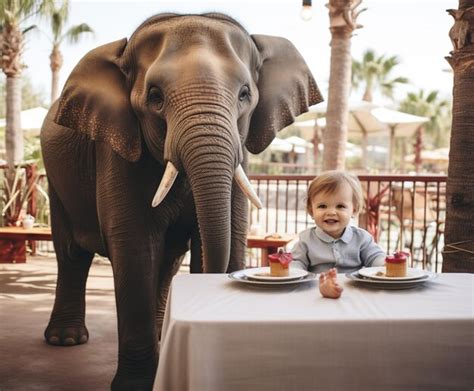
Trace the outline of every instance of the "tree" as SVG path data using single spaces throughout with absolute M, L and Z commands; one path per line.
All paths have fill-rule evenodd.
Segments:
M 322 138 L 324 147 L 323 158 L 323 170 L 336 169 L 343 169 L 345 162 L 345 151 L 348 128 L 348 103 L 351 85 L 351 37 L 354 30 L 363 26 L 357 24 L 357 17 L 364 9 L 356 11 L 362 0 L 329 0 L 329 4 L 325 5 L 329 8 L 330 28 L 332 38 L 330 44 L 331 48 L 330 73 L 327 110 L 326 116 L 327 124 Z
M 454 24 L 449 32 L 454 49 L 446 59 L 452 67 L 454 76 L 453 99 L 453 113 L 450 146 L 446 201 L 447 210 L 445 232 L 445 247 L 443 253 L 443 272 L 474 272 L 474 160 L 471 155 L 474 148 L 474 86 L 474 0 L 459 0 L 459 10 L 451 9 L 447 12 L 454 17 Z
M 22 103 L 22 110 L 33 108 L 39 106 L 46 107 L 43 91 L 39 91 L 35 89 L 30 80 L 25 76 L 23 76 L 22 81 L 22 95 L 21 99 Z M 5 118 L 6 109 L 5 107 L 6 93 L 5 82 L 2 80 L 0 80 L 0 118 Z M 0 151 L 2 151 L 1 158 L 4 159 L 5 146 L 4 143 L 4 129 L 0 127 L 0 133 L 3 138 L 0 142 Z M 28 142 L 28 138 L 25 138 L 25 145 L 26 159 L 28 159 L 28 149 L 29 147 Z
M 434 90 L 425 94 L 424 90 L 420 89 L 418 93 L 408 93 L 404 100 L 400 102 L 399 109 L 405 112 L 416 115 L 430 118 L 430 121 L 424 125 L 426 133 L 434 147 L 442 147 L 449 138 L 449 126 L 447 123 L 446 118 L 450 116 L 449 104 L 447 100 L 438 98 L 439 91 Z
M 409 80 L 404 77 L 400 77 L 390 78 L 392 72 L 395 67 L 400 64 L 398 57 L 396 56 L 387 57 L 384 55 L 377 56 L 374 50 L 368 49 L 363 53 L 362 61 L 352 60 L 352 84 L 355 89 L 362 87 L 364 88 L 363 100 L 373 102 L 373 92 L 379 89 L 383 96 L 393 99 L 393 91 L 398 84 L 406 84 Z
M 31 81 L 27 76 L 23 75 L 22 80 L 22 91 L 21 96 L 22 106 L 22 110 L 24 110 L 40 106 L 46 107 L 46 102 L 43 89 L 37 90 Z M 6 112 L 5 102 L 6 100 L 6 89 L 5 80 L 0 80 L 0 118 L 5 118 Z
M 90 26 L 84 23 L 72 26 L 66 31 L 64 31 L 65 25 L 68 19 L 69 11 L 69 5 L 67 0 L 64 0 L 60 6 L 54 4 L 48 11 L 48 15 L 50 19 L 52 36 L 48 37 L 52 44 L 52 51 L 50 55 L 50 66 L 52 74 L 51 95 L 51 104 L 59 97 L 59 76 L 60 70 L 63 64 L 63 57 L 60 48 L 61 43 L 65 41 L 65 40 L 72 44 L 77 43 L 85 33 L 94 33 Z
M 6 158 L 7 162 L 10 166 L 23 160 L 23 136 L 20 117 L 21 107 L 21 76 L 24 65 L 21 59 L 22 53 L 24 46 L 24 34 L 36 26 L 32 26 L 25 27 L 22 25 L 34 16 L 42 13 L 47 5 L 55 0 L 2 0 L 0 3 L 0 29 L 1 33 L 0 44 L 0 67 L 6 76 L 6 130 L 5 134 L 6 152 Z

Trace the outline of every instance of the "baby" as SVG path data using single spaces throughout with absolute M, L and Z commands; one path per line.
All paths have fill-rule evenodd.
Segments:
M 362 208 L 363 199 L 361 186 L 357 176 L 341 171 L 328 171 L 319 175 L 310 183 L 307 196 L 307 212 L 314 220 L 316 226 L 299 233 L 299 240 L 292 250 L 293 262 L 291 267 L 297 267 L 321 274 L 319 280 L 320 293 L 325 297 L 339 298 L 343 289 L 337 282 L 337 272 L 344 273 L 355 271 L 363 267 L 376 266 L 383 266 L 386 255 L 380 246 L 375 243 L 371 235 L 363 229 L 350 225 L 351 218 L 356 216 Z

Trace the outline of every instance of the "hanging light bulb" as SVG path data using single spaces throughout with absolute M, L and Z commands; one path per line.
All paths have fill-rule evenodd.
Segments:
M 311 20 L 312 16 L 312 0 L 303 0 L 301 12 L 300 16 L 304 21 L 308 21 Z

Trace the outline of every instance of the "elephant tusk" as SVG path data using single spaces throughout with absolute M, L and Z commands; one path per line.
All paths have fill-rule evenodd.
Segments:
M 171 162 L 168 162 L 163 176 L 158 188 L 152 201 L 152 207 L 155 207 L 159 205 L 165 197 L 171 188 L 179 172 Z
M 261 202 L 250 183 L 250 182 L 243 169 L 241 165 L 239 164 L 235 171 L 234 178 L 241 189 L 254 206 L 258 208 L 258 209 L 262 209 L 263 206 Z

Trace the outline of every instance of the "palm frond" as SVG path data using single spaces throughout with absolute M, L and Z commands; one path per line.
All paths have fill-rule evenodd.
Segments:
M 51 27 L 53 35 L 53 40 L 54 42 L 58 42 L 61 38 L 64 24 L 64 19 L 62 15 L 58 12 L 56 11 L 51 14 Z
M 407 97 L 409 101 L 417 101 L 418 97 L 415 93 L 414 93 L 411 92 L 407 94 Z
M 362 60 L 360 62 L 354 59 L 352 69 L 353 70 L 352 83 L 353 87 L 358 88 L 363 84 L 366 92 L 378 89 L 387 97 L 393 98 L 394 89 L 399 84 L 404 84 L 408 83 L 408 79 L 404 77 L 389 78 L 391 73 L 396 66 L 400 64 L 398 56 L 377 55 L 373 49 L 367 49 L 363 54 Z
M 39 27 L 36 25 L 32 25 L 30 26 L 29 26 L 22 30 L 22 34 L 25 35 L 30 31 L 37 29 Z
M 81 24 L 73 26 L 69 28 L 65 35 L 67 38 L 68 42 L 73 44 L 79 42 L 84 33 L 95 33 L 89 25 L 85 23 L 81 23 Z
M 16 13 L 15 12 L 15 17 L 19 24 L 21 24 L 31 17 L 36 16 L 40 16 L 44 15 L 45 10 L 53 4 L 54 4 L 55 0 L 19 0 L 12 3 L 18 3 L 18 9 Z
M 36 184 L 36 188 L 40 194 L 44 197 L 47 202 L 49 203 L 49 196 L 45 190 L 37 183 Z
M 9 209 L 14 202 L 15 202 L 17 197 L 19 193 L 19 190 L 17 190 L 14 194 L 10 196 L 8 202 L 7 202 L 2 210 L 2 215 L 6 215 L 5 214 Z
M 375 54 L 374 50 L 370 49 L 369 49 L 365 51 L 363 55 L 363 63 L 366 63 L 374 61 L 375 55 Z
M 432 102 L 436 101 L 439 92 L 440 91 L 434 90 L 430 92 L 427 97 L 426 100 L 428 103 L 432 103 Z
M 427 139 L 431 141 L 434 145 L 439 147 L 443 145 L 444 141 L 450 130 L 451 116 L 449 102 L 443 99 L 439 99 L 439 91 L 436 90 L 427 92 L 422 89 L 418 90 L 420 91 L 408 93 L 405 99 L 399 105 L 400 109 L 406 112 L 416 115 L 428 117 L 430 121 L 425 124 Z

